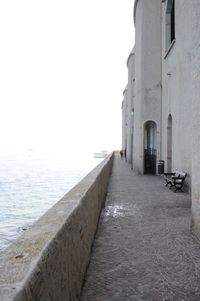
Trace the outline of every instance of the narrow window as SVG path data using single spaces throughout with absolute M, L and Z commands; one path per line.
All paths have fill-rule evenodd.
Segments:
M 175 39 L 175 1 L 173 1 L 171 12 L 171 41 L 172 43 Z
M 175 39 L 175 0 L 168 0 L 166 6 L 165 26 L 165 30 L 166 46 L 166 51 L 168 50 L 171 44 Z

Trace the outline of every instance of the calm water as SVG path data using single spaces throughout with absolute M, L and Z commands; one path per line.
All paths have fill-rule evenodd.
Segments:
M 93 159 L 92 156 L 87 158 L 81 158 L 55 159 L 46 159 L 32 153 L 26 152 L 25 154 L 16 156 L 0 156 L 0 252 L 13 242 L 19 235 L 29 227 L 43 214 L 51 207 L 67 192 L 85 176 L 91 170 L 103 160 L 101 159 Z

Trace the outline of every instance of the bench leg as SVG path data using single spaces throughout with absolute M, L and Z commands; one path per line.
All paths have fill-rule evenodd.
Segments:
M 180 190 L 182 192 L 183 192 L 182 187 L 178 188 L 176 187 L 174 192 L 177 192 L 175 191 Z
M 168 180 L 166 178 L 165 181 L 166 182 L 165 186 L 168 186 L 169 184 Z

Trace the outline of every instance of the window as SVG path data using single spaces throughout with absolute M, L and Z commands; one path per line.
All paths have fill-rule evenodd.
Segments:
M 166 45 L 165 50 L 167 51 L 170 47 L 170 46 L 175 39 L 175 0 L 168 0 L 166 6 L 165 24 L 165 31 Z
M 174 0 L 172 4 L 171 15 L 171 41 L 172 43 L 175 39 L 175 5 Z

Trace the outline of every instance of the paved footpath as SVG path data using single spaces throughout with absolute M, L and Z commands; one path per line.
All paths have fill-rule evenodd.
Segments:
M 82 292 L 81 301 L 119 301 L 146 300 L 150 301 L 171 300 L 200 300 L 200 243 L 190 234 L 190 196 L 186 193 L 174 193 L 165 186 L 160 176 L 142 176 L 134 174 L 127 163 L 116 156 L 110 181 L 106 203 L 101 215 L 92 253 L 91 261 L 87 273 L 84 286 Z

